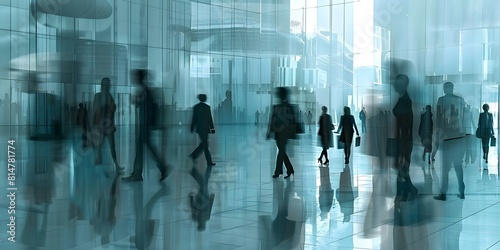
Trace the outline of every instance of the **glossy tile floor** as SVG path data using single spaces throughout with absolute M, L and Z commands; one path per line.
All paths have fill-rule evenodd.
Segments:
M 396 175 L 393 169 L 394 159 L 381 159 L 363 154 L 365 145 L 354 149 L 350 165 L 343 165 L 343 151 L 336 148 L 329 150 L 330 166 L 321 166 L 315 162 L 321 150 L 317 146 L 315 128 L 288 144 L 289 156 L 295 168 L 295 177 L 272 179 L 277 150 L 274 141 L 265 141 L 265 129 L 247 125 L 217 126 L 217 134 L 210 136 L 210 147 L 216 165 L 212 169 L 205 188 L 200 189 L 204 181 L 202 174 L 207 169 L 202 156 L 195 166 L 186 156 L 197 146 L 197 135 L 187 133 L 187 127 L 177 127 L 154 132 L 154 139 L 173 171 L 161 185 L 158 181 L 159 174 L 154 162 L 146 156 L 144 182 L 124 183 L 114 171 L 108 145 L 104 146 L 104 163 L 96 166 L 94 151 L 82 148 L 79 132 L 75 132 L 62 141 L 33 141 L 27 139 L 26 128 L 4 127 L 0 131 L 4 149 L 1 153 L 0 164 L 7 169 L 8 139 L 15 139 L 15 231 L 14 243 L 8 240 L 10 202 L 6 170 L 1 172 L 1 187 L 3 191 L 0 214 L 0 249 L 281 249 L 500 249 L 500 189 L 497 148 L 491 148 L 489 165 L 479 160 L 464 167 L 466 191 L 464 201 L 456 197 L 458 186 L 454 171 L 450 170 L 450 183 L 447 201 L 436 201 L 431 197 L 438 192 L 441 178 L 440 153 L 433 166 L 425 165 L 421 158 L 422 147 L 415 143 L 410 175 L 420 194 L 416 200 L 394 204 Z M 135 148 L 134 127 L 120 127 L 116 133 L 117 153 L 126 175 L 130 174 Z M 478 140 L 476 154 L 480 156 Z

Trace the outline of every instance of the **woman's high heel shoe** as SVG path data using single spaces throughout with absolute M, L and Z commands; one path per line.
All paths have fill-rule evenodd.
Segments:
M 318 158 L 317 162 L 318 160 L 318 163 L 323 164 L 323 163 L 321 158 Z
M 279 174 L 275 174 L 271 177 L 273 178 L 277 178 L 281 175 Z
M 288 176 L 283 177 L 286 179 L 294 175 L 294 172 L 290 173 L 286 175 Z
M 329 160 L 328 159 L 323 163 L 326 165 L 330 164 L 329 163 Z

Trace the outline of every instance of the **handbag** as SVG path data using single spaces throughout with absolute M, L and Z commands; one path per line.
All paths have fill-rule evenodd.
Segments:
M 359 137 L 356 137 L 355 142 L 355 147 L 359 147 L 361 142 L 361 137 L 357 136 Z
M 476 138 L 481 138 L 480 130 L 479 126 L 476 130 L 475 134 Z
M 492 147 L 496 147 L 496 137 L 492 136 L 491 139 L 490 146 Z
M 399 143 L 398 139 L 394 138 L 387 138 L 387 141 L 386 156 L 392 157 L 396 157 L 398 152 Z

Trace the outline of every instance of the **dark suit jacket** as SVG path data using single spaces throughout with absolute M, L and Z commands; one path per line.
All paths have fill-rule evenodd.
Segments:
M 214 126 L 211 113 L 210 106 L 203 102 L 199 102 L 201 103 L 196 104 L 193 109 L 193 116 L 191 124 L 191 131 L 192 133 L 196 127 L 196 132 L 199 134 L 209 134 L 213 129 L 214 131 Z
M 421 114 L 421 116 L 419 128 L 419 135 L 422 139 L 426 138 L 427 139 L 432 138 L 433 132 L 433 127 L 432 114 L 427 112 L 423 114 Z
M 343 115 L 342 114 L 340 121 L 339 127 L 338 130 L 341 130 L 340 141 L 346 143 L 344 142 L 352 143 L 352 141 L 354 133 L 354 129 L 355 127 L 357 132 L 357 129 L 355 121 L 354 116 L 351 115 L 347 117 Z
M 366 115 L 365 111 L 361 110 L 363 111 L 360 111 L 359 116 L 359 118 L 362 122 L 366 121 Z
M 413 139 L 412 133 L 413 125 L 413 119 L 412 102 L 407 93 L 405 93 L 398 101 L 393 109 L 393 113 L 397 121 L 397 125 L 396 138 L 400 139 L 402 144 L 412 143 Z
M 319 128 L 318 135 L 320 135 L 320 136 L 327 133 L 331 133 L 331 132 L 334 128 L 332 121 L 332 117 L 330 115 L 326 114 L 325 115 L 321 115 L 318 124 L 319 122 Z
M 480 133 L 481 138 L 491 137 L 493 134 L 493 117 L 491 113 L 486 113 L 482 112 L 479 117 L 478 126 Z
M 272 114 L 270 119 L 268 133 L 273 132 L 275 135 L 275 139 L 281 138 L 284 139 L 292 139 L 296 137 L 296 132 L 297 120 L 295 111 L 292 105 L 287 102 L 276 105 L 274 104 Z

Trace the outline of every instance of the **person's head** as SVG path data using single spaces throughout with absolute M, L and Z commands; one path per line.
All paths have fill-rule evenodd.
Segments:
M 111 87 L 111 82 L 110 78 L 104 77 L 106 78 L 102 78 L 101 83 L 101 91 L 104 92 L 109 92 Z
M 428 112 L 431 112 L 431 106 L 429 105 L 427 105 L 425 109 L 427 113 Z
M 289 93 L 288 89 L 287 89 L 283 87 L 278 87 L 277 90 L 277 94 L 278 98 L 282 101 L 286 101 L 288 98 Z
M 451 82 L 447 82 L 443 84 L 443 88 L 445 95 L 453 94 L 454 88 L 454 84 Z
M 365 107 L 362 107 L 362 110 L 365 110 Z
M 322 108 L 321 109 L 324 114 L 326 114 L 328 109 L 327 108 L 326 106 L 322 106 Z
M 345 106 L 343 110 L 344 111 L 344 115 L 347 116 L 351 115 L 351 112 L 349 107 Z
M 206 102 L 207 100 L 207 95 L 205 94 L 200 94 L 197 96 L 198 100 L 200 100 L 202 102 Z
M 407 75 L 403 74 L 400 74 L 396 76 L 394 88 L 397 93 L 402 94 L 406 92 L 409 83 L 409 79 Z
M 85 107 L 83 105 L 83 103 L 79 103 L 79 107 L 81 108 Z
M 144 69 L 136 69 L 134 70 L 133 70 L 131 75 L 133 82 L 134 82 L 142 86 L 144 86 L 145 82 L 146 82 L 146 78 L 148 74 L 148 71 Z
M 488 112 L 490 107 L 489 106 L 488 104 L 484 104 L 482 107 L 482 108 L 484 112 Z

